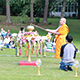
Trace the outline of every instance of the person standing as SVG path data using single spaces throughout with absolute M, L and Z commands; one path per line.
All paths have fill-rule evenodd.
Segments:
M 60 21 L 60 25 L 62 25 L 55 30 L 45 29 L 45 31 L 47 31 L 51 33 L 55 34 L 56 43 L 55 50 L 55 58 L 58 59 L 60 58 L 60 54 L 61 46 L 65 44 L 66 42 L 66 36 L 69 32 L 69 29 L 67 25 L 66 24 L 66 19 L 65 18 L 61 18 Z

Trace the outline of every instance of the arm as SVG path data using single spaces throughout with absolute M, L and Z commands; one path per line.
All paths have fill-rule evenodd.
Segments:
M 45 29 L 45 31 L 53 32 L 57 30 L 55 30 Z
M 58 28 L 55 30 L 46 29 L 44 30 L 54 34 L 59 35 L 59 31 L 58 33 L 59 28 Z
M 53 32 L 53 34 L 57 35 L 61 35 L 60 34 L 59 32 Z
M 66 44 L 62 46 L 61 49 L 60 56 L 62 61 L 63 59 L 64 49 L 67 44 Z
M 74 56 L 73 58 L 75 59 L 76 57 L 76 53 L 78 50 L 74 45 L 75 49 Z

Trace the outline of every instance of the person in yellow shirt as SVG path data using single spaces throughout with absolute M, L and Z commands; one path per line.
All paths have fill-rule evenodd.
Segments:
M 66 36 L 69 32 L 69 29 L 67 25 L 66 24 L 66 19 L 65 18 L 61 18 L 60 21 L 60 25 L 62 25 L 55 30 L 45 29 L 45 31 L 47 31 L 51 33 L 55 34 L 56 43 L 55 50 L 55 58 L 59 59 L 60 58 L 60 54 L 61 46 L 65 44 L 66 42 Z

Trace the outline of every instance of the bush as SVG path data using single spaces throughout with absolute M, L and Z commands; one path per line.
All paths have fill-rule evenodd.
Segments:
M 2 22 L 1 19 L 0 22 Z
M 35 20 L 37 25 L 40 21 L 40 18 L 37 17 Z
M 21 22 L 25 24 L 26 22 L 27 21 L 23 21 Z
M 48 25 L 51 25 L 52 23 L 53 22 L 49 22 Z

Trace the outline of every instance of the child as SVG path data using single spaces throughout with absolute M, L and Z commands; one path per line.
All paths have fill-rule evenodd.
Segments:
M 66 37 L 66 41 L 67 43 L 61 47 L 61 51 L 60 56 L 62 61 L 61 61 L 60 65 L 60 69 L 62 69 L 66 71 L 71 70 L 69 71 L 73 71 L 71 67 L 73 65 L 74 59 L 76 56 L 77 48 L 72 44 L 73 38 L 71 35 L 67 35 Z
M 46 47 L 46 50 L 44 51 L 49 52 L 53 52 L 53 44 L 54 43 L 50 42 L 50 39 L 46 40 L 49 41 L 45 43 Z
M 13 40 L 13 38 L 11 38 L 9 43 L 9 47 L 10 49 L 14 48 L 15 44 Z

